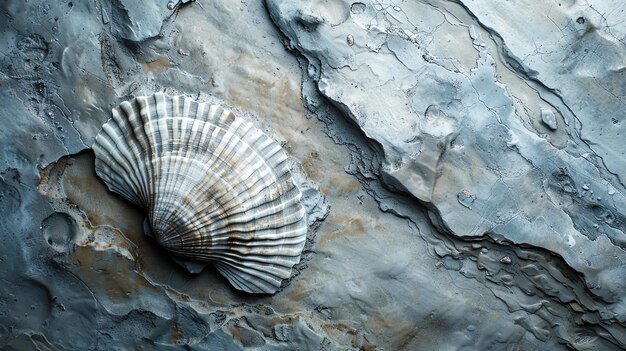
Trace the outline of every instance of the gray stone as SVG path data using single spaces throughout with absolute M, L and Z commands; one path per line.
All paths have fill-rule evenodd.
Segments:
M 0 4 L 0 113 L 0 349 L 30 349 L 359 350 L 486 349 L 620 350 L 626 348 L 626 231 L 625 144 L 623 140 L 625 36 L 624 5 L 619 1 L 452 1 L 424 0 L 409 2 L 373 1 L 176 1 L 172 10 L 166 1 L 14 1 Z M 228 106 L 282 144 L 291 157 L 289 166 L 302 189 L 310 228 L 302 261 L 274 296 L 253 296 L 236 292 L 211 266 L 191 276 L 143 232 L 143 213 L 109 192 L 95 174 L 90 145 L 118 102 L 157 91 L 188 95 L 196 99 Z
M 541 109 L 541 114 L 542 122 L 552 130 L 556 130 L 557 129 L 557 125 L 556 118 L 552 110 L 548 109 Z

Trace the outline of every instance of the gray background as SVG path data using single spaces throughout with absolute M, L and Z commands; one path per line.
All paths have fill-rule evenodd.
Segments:
M 626 141 L 626 3 L 619 0 L 417 1 L 199 1 L 169 9 L 166 1 L 13 1 L 0 2 L 0 348 L 11 350 L 112 350 L 151 349 L 234 350 L 530 350 L 539 349 L 616 350 L 626 348 L 626 196 Z M 156 243 L 142 234 L 143 213 L 108 191 L 95 174 L 90 144 L 113 107 L 126 99 L 159 91 L 185 95 L 229 107 L 284 145 L 303 190 L 311 226 L 302 261 L 277 294 L 256 296 L 237 292 L 212 267 L 195 276 L 178 267 Z

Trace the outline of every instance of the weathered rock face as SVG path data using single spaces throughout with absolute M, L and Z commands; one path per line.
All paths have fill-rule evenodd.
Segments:
M 503 2 L 452 1 L 375 2 L 221 1 L 178 3 L 115 0 L 86 2 L 8 1 L 0 5 L 0 245 L 0 347 L 10 349 L 246 349 L 323 350 L 347 349 L 621 349 L 626 347 L 626 212 L 624 120 L 626 113 L 626 7 L 619 1 Z M 113 106 L 126 99 L 161 91 L 228 106 L 284 145 L 303 193 L 311 228 L 302 262 L 275 296 L 256 296 L 238 293 L 212 268 L 193 276 L 177 266 L 153 240 L 142 235 L 143 213 L 108 191 L 95 174 L 90 146 Z
M 410 193 L 428 207 L 431 218 L 440 230 L 462 238 L 487 238 L 546 249 L 562 257 L 571 268 L 582 274 L 590 292 L 602 300 L 601 321 L 608 324 L 626 320 L 626 274 L 625 193 L 621 179 L 626 162 L 621 136 L 626 84 L 623 69 L 626 59 L 623 27 L 614 27 L 590 4 L 583 6 L 554 4 L 543 10 L 550 16 L 535 15 L 536 9 L 529 3 L 479 7 L 435 2 L 396 5 L 383 2 L 299 4 L 269 0 L 270 14 L 288 38 L 288 46 L 307 58 L 309 76 L 322 94 L 336 105 L 381 149 L 382 159 L 380 170 L 382 180 L 389 188 Z M 591 22 L 580 29 L 579 13 Z M 529 18 L 539 23 L 537 28 L 522 23 Z M 570 58 L 588 52 L 593 58 Z M 597 52 L 598 45 L 606 46 L 606 54 Z M 541 43 L 533 42 L 535 36 L 541 37 Z

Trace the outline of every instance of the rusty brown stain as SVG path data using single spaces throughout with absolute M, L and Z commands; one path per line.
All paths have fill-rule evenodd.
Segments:
M 45 167 L 39 169 L 39 177 L 38 188 L 41 193 L 46 196 L 50 196 L 55 195 L 48 192 L 54 189 L 52 189 L 47 186 L 53 186 L 60 182 L 60 180 L 64 173 L 69 161 L 72 159 L 68 157 L 64 157 L 56 162 L 51 163 Z
M 388 331 L 389 341 L 393 347 L 393 349 L 403 349 L 410 345 L 410 343 L 418 337 L 419 331 L 414 325 L 413 323 L 409 323 L 406 319 L 394 314 L 373 312 L 369 314 L 369 320 L 375 325 L 377 330 L 384 330 Z
M 250 81 L 256 83 L 256 85 L 261 87 L 265 89 L 271 89 L 275 87 L 276 85 L 276 81 L 270 81 L 264 80 L 258 77 L 247 77 Z
M 223 62 L 228 63 L 233 63 L 241 60 L 245 55 L 244 53 L 238 53 L 233 55 L 225 57 L 224 56 Z
M 339 238 L 349 237 L 361 235 L 365 233 L 370 229 L 375 228 L 375 225 L 371 223 L 365 224 L 363 218 L 355 217 L 345 214 L 331 212 L 325 222 L 325 225 L 327 229 L 321 232 L 320 241 L 320 248 L 325 249 L 329 243 Z
M 239 333 L 239 328 L 238 328 L 234 326 L 229 326 L 228 329 L 229 333 L 232 335 L 234 340 L 241 342 L 240 331 Z
M 342 323 L 326 323 L 321 325 L 326 334 L 336 339 L 343 339 L 344 342 L 349 341 L 352 347 L 361 349 L 362 343 L 357 338 L 360 330 Z
M 274 299 L 273 302 L 278 305 L 285 310 L 292 311 L 297 311 L 302 310 L 301 302 L 308 297 L 309 291 L 305 290 L 302 282 L 299 281 L 292 285 L 291 289 L 285 293 L 284 298 Z
M 358 193 L 361 189 L 361 186 L 357 179 L 344 173 L 337 172 L 337 171 L 330 170 L 325 172 L 322 178 L 317 181 L 321 182 L 320 191 L 326 196 L 333 195 L 344 196 Z M 314 165 L 318 165 L 320 164 L 317 160 Z
M 342 175 L 340 176 L 330 177 L 329 182 L 330 187 L 336 190 L 337 194 L 342 195 L 346 194 L 355 193 L 360 190 L 360 183 L 355 178 Z
M 299 82 L 284 76 L 276 77 L 269 75 L 270 79 L 259 76 L 251 76 L 244 71 L 241 85 L 232 87 L 225 95 L 226 100 L 232 105 L 244 110 L 253 111 L 269 118 L 282 135 L 288 137 L 296 133 L 296 128 L 302 127 L 302 123 L 289 123 L 296 119 L 300 120 L 306 114 L 301 100 Z M 273 72 L 275 68 L 264 62 L 249 59 L 249 55 L 239 54 L 226 58 L 226 62 L 240 61 L 252 70 L 256 70 L 260 72 Z
M 327 197 L 329 195 L 330 189 L 328 186 L 321 186 L 320 188 L 320 192 L 325 196 Z
M 143 64 L 143 68 L 144 72 L 153 72 L 160 73 L 166 71 L 170 66 L 170 61 L 169 57 L 164 55 L 165 56 L 162 56 L 156 60 L 151 62 L 147 62 Z
M 298 322 L 301 316 L 297 315 L 284 315 L 282 316 L 277 316 L 273 317 L 270 321 L 271 326 L 273 326 L 281 324 L 294 324 Z
M 66 159 L 61 159 L 59 162 L 55 163 L 51 163 L 45 167 L 43 168 L 39 168 L 39 180 L 38 184 L 39 186 L 43 185 L 47 185 L 49 182 L 51 173 L 53 168 L 64 168 L 64 165 L 66 161 Z
M 319 161 L 315 160 L 311 158 L 305 158 L 301 160 L 301 163 L 308 177 L 314 180 L 314 181 L 318 181 L 322 178 L 319 172 Z
M 199 275 L 189 278 L 185 276 L 185 281 L 175 288 L 169 286 L 169 279 L 181 270 L 153 240 L 144 236 L 142 227 L 143 215 L 138 209 L 129 205 L 127 201 L 109 192 L 103 184 L 96 178 L 92 153 L 83 153 L 71 158 L 63 158 L 58 162 L 40 170 L 41 187 L 40 191 L 50 199 L 71 208 L 84 219 L 76 221 L 86 239 L 68 254 L 68 259 L 76 265 L 75 273 L 97 296 L 116 302 L 125 302 L 139 294 L 162 294 L 161 289 L 166 289 L 175 294 L 181 299 L 194 299 L 222 305 L 226 305 L 233 300 L 232 293 L 227 289 L 216 288 L 223 282 L 216 272 L 211 270 Z M 99 250 L 91 246 L 103 229 L 112 236 L 109 244 L 98 240 Z M 132 258 L 130 259 L 110 249 L 116 248 L 129 252 Z
M 179 341 L 182 335 L 180 328 L 177 322 L 174 322 L 172 326 L 172 336 L 171 340 L 173 344 L 178 344 Z
M 111 193 L 98 178 L 95 172 L 95 166 L 93 158 L 88 154 L 81 154 L 73 159 L 72 166 L 66 168 L 61 180 L 61 184 L 66 193 L 67 199 L 78 207 L 87 217 L 93 226 L 105 225 L 117 228 L 127 237 L 136 243 L 143 241 L 143 234 L 142 223 L 144 215 L 135 207 L 122 198 Z
M 142 275 L 137 263 L 139 257 L 136 246 L 127 239 L 120 230 L 116 229 L 116 222 L 112 221 L 113 226 L 101 225 L 101 220 L 92 214 L 101 211 L 107 212 L 107 216 L 115 217 L 112 213 L 120 213 L 119 218 L 126 218 L 129 222 L 133 223 L 133 216 L 124 209 L 115 206 L 115 201 L 109 203 L 111 196 L 101 183 L 97 180 L 94 169 L 93 155 L 85 152 L 73 157 L 66 157 L 40 171 L 40 190 L 44 195 L 68 208 L 78 216 L 77 224 L 86 237 L 68 255 L 68 260 L 76 265 L 76 275 L 97 295 L 106 296 L 113 301 L 127 301 L 130 295 L 144 293 L 148 291 L 156 292 L 156 288 L 147 282 Z M 99 235 L 99 231 L 106 231 L 108 235 L 112 235 L 112 243 L 97 242 L 103 250 L 98 250 L 91 246 Z M 108 249 L 114 245 L 130 253 L 133 259 L 129 259 L 114 251 Z M 89 199 L 97 199 L 97 206 L 89 202 Z M 137 221 L 137 228 L 141 221 Z M 121 198 L 116 201 L 122 202 Z M 42 191 L 45 186 L 46 190 Z
M 77 276 L 97 295 L 104 293 L 111 301 L 116 302 L 128 301 L 130 295 L 136 296 L 146 290 L 156 290 L 153 286 L 149 285 L 142 277 L 131 277 L 135 275 L 132 262 L 118 254 L 111 251 L 97 251 L 90 247 L 86 247 L 78 246 L 68 257 L 70 261 L 76 264 L 78 268 Z
M 183 197 L 182 202 L 183 205 L 187 205 L 186 206 L 191 204 L 191 201 L 189 197 L 188 196 L 184 196 L 186 197 Z M 207 197 L 207 198 L 209 201 L 210 199 L 208 199 L 208 196 Z

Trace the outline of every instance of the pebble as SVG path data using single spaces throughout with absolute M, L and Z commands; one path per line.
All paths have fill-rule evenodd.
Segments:
M 349 46 L 355 45 L 354 44 L 354 37 L 350 34 L 348 35 L 347 36 L 346 41 Z
M 471 209 L 473 204 L 476 199 L 476 196 L 466 190 L 463 190 L 457 194 L 457 199 L 460 204 L 469 209 Z
M 557 125 L 556 118 L 554 112 L 550 109 L 541 109 L 541 114 L 542 122 L 552 130 L 556 130 L 557 129 Z
M 507 265 L 512 263 L 512 261 L 510 257 L 506 256 L 505 256 L 500 259 L 500 261 L 501 263 L 506 264 L 507 264 Z

